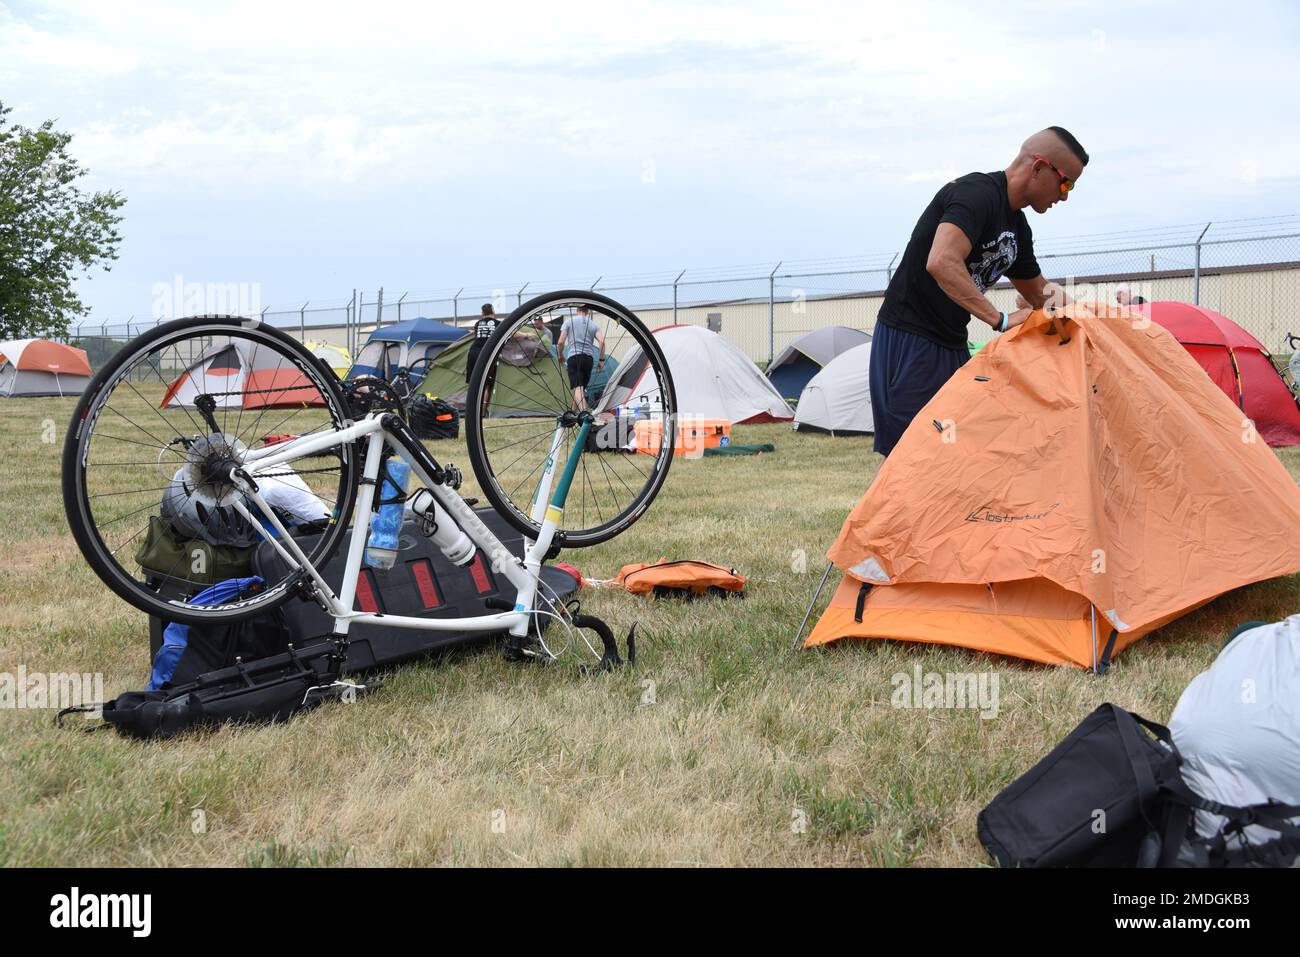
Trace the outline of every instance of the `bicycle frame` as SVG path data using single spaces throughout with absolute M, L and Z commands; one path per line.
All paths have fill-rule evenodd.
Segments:
M 246 453 L 243 465 L 231 478 L 280 534 L 278 538 L 262 532 L 292 568 L 299 568 L 310 577 L 324 606 L 334 620 L 334 635 L 345 640 L 352 623 L 375 624 L 416 629 L 464 632 L 506 631 L 520 639 L 527 634 L 536 599 L 540 569 L 551 546 L 591 423 L 585 420 L 556 484 L 556 455 L 563 427 L 557 423 L 551 454 L 543 470 L 534 505 L 534 519 L 541 521 L 538 537 L 526 545 L 522 561 L 511 554 L 460 495 L 446 484 L 442 468 L 400 417 L 389 413 L 372 413 L 359 422 Z M 386 442 L 433 494 L 439 527 L 445 529 L 444 518 L 449 519 L 518 591 L 513 610 L 490 615 L 435 619 L 364 612 L 354 609 L 356 591 L 368 539 L 375 497 L 382 482 L 379 472 Z M 336 595 L 264 501 L 255 482 L 259 473 L 341 444 L 349 445 L 366 440 L 365 466 L 353 513 L 354 518 L 342 585 Z M 241 503 L 236 505 L 257 529 L 262 527 Z M 347 516 L 336 516 L 335 521 L 347 521 Z M 549 506 L 539 506 L 549 497 Z

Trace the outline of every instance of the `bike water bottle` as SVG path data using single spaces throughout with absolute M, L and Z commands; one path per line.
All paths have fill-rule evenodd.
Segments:
M 403 521 L 404 503 L 400 500 L 382 504 L 372 520 L 366 555 L 366 563 L 371 567 L 382 570 L 391 569 L 395 563 L 399 537 Z M 378 500 L 400 499 L 405 494 L 409 476 L 409 465 L 399 458 L 390 458 L 387 462 L 385 476 L 381 484 Z

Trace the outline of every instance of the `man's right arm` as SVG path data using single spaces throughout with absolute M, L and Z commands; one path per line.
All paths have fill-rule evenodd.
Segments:
M 975 317 L 997 329 L 1001 321 L 1001 314 L 981 292 L 970 277 L 965 261 L 971 250 L 971 241 L 960 227 L 950 222 L 940 222 L 926 264 L 927 271 L 951 300 Z M 1009 315 L 1008 328 L 1021 324 L 1028 316 L 1031 310 L 1023 309 Z

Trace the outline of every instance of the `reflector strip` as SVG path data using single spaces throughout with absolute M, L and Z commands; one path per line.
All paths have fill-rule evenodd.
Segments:
M 484 594 L 495 590 L 483 561 L 482 553 L 478 552 L 469 567 L 471 572 L 476 590 L 480 594 Z
M 410 564 L 410 568 L 415 580 L 422 604 L 425 609 L 431 609 L 439 607 L 442 603 L 433 575 L 431 562 L 427 559 L 421 559 Z
M 359 608 L 366 613 L 375 614 L 380 612 L 376 597 L 376 592 L 371 578 L 372 572 L 368 569 L 363 569 L 358 578 L 356 593 L 356 597 Z

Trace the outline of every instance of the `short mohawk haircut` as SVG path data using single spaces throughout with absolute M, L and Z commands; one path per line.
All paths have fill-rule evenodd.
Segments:
M 1089 155 L 1076 138 L 1067 130 L 1059 126 L 1048 127 L 1086 168 L 1089 163 Z

